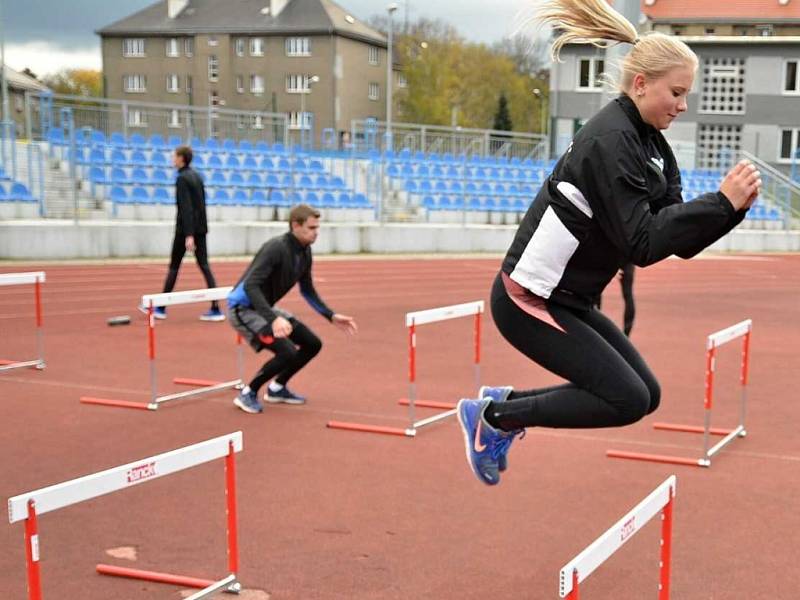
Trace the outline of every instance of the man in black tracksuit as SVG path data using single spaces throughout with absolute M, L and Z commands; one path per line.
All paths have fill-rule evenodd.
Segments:
M 201 176 L 190 167 L 193 156 L 192 149 L 184 145 L 176 149 L 174 155 L 174 164 L 178 171 L 176 186 L 177 220 L 168 273 L 163 288 L 164 293 L 172 292 L 176 283 L 181 263 L 186 251 L 194 252 L 199 267 L 209 288 L 217 288 L 214 276 L 209 266 L 206 241 L 206 236 L 208 232 L 205 201 L 205 189 Z M 206 321 L 221 321 L 225 319 L 224 314 L 219 310 L 218 303 L 214 300 L 209 311 L 201 315 L 200 319 Z M 166 319 L 166 310 L 162 307 L 155 307 L 154 316 L 160 319 Z
M 301 294 L 316 312 L 347 333 L 355 334 L 358 328 L 352 317 L 335 313 L 320 298 L 313 285 L 311 247 L 318 235 L 320 213 L 306 205 L 297 205 L 290 213 L 290 232 L 270 240 L 263 245 L 246 271 L 229 295 L 227 301 L 231 324 L 250 344 L 256 352 L 266 349 L 274 353 L 274 357 L 266 363 L 234 401 L 235 405 L 248 413 L 260 413 L 263 409 L 257 395 L 261 387 L 274 378 L 268 387 L 265 400 L 272 403 L 303 404 L 306 399 L 291 392 L 287 386 L 288 381 L 319 353 L 323 344 L 310 329 L 288 312 L 274 305 L 299 281 Z

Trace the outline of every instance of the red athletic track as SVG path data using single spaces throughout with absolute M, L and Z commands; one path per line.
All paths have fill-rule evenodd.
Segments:
M 249 416 L 231 407 L 231 392 L 167 406 L 155 413 L 80 405 L 80 395 L 102 396 L 145 402 L 148 398 L 145 325 L 135 308 L 138 295 L 159 291 L 165 269 L 163 265 L 48 266 L 44 292 L 47 370 L 0 373 L 3 469 L 0 492 L 3 498 L 240 429 L 245 433 L 245 450 L 239 460 L 241 578 L 247 588 L 265 590 L 273 599 L 356 598 L 382 599 L 557 598 L 557 570 L 673 471 L 679 477 L 674 546 L 674 600 L 797 599 L 800 539 L 800 444 L 797 440 L 800 412 L 796 384 L 800 330 L 797 319 L 800 255 L 668 261 L 637 273 L 635 291 L 639 310 L 633 337 L 663 384 L 663 405 L 657 414 L 630 428 L 604 431 L 534 430 L 511 451 L 510 470 L 498 488 L 481 487 L 466 467 L 461 435 L 454 419 L 422 432 L 416 440 L 329 430 L 323 426 L 329 418 L 403 426 L 405 412 L 395 401 L 406 394 L 405 311 L 487 298 L 498 259 L 319 261 L 315 269 L 321 294 L 334 308 L 357 317 L 362 335 L 350 341 L 311 312 L 294 292 L 284 305 L 317 329 L 326 344 L 321 355 L 293 384 L 312 399 L 307 407 L 269 407 L 262 416 Z M 43 516 L 40 521 L 45 598 L 86 600 L 180 598 L 176 588 L 95 576 L 97 562 L 211 578 L 225 576 L 223 474 L 220 462 Z M 748 436 L 724 450 L 710 470 L 606 459 L 606 448 L 697 456 L 700 436 L 652 431 L 653 420 L 701 423 L 705 335 L 751 316 L 754 320 Z M 157 324 L 160 389 L 172 391 L 171 376 L 229 379 L 236 374 L 230 326 L 197 322 L 200 306 L 171 308 L 168 321 Z M 419 332 L 420 396 L 449 401 L 471 392 L 471 324 L 458 321 L 423 327 Z M 659 525 L 652 524 L 584 584 L 586 599 L 643 600 L 656 597 Z M 531 387 L 557 380 L 522 358 L 499 337 L 488 317 L 484 329 L 485 382 Z M 0 288 L 0 359 L 32 355 L 32 289 Z M 0 525 L 0 598 L 25 598 L 22 525 Z M 738 346 L 721 351 L 716 426 L 733 424 Z M 219 262 L 213 265 L 220 284 L 233 284 L 245 265 Z M 195 265 L 185 264 L 178 289 L 202 286 Z M 621 310 L 618 285 L 611 284 L 604 309 L 618 320 Z M 136 546 L 137 562 L 110 558 L 106 549 Z M 133 315 L 131 327 L 108 328 L 105 319 L 120 314 Z M 259 361 L 248 352 L 247 373 L 254 371 Z M 38 269 L 14 264 L 0 272 Z

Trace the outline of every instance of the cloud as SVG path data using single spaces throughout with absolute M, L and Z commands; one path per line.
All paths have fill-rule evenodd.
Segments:
M 10 43 L 5 46 L 5 59 L 8 66 L 18 71 L 28 68 L 40 77 L 54 73 L 66 68 L 82 68 L 100 70 L 102 66 L 102 60 L 99 45 L 92 47 L 63 47 L 57 44 L 44 41 L 36 41 L 24 43 Z

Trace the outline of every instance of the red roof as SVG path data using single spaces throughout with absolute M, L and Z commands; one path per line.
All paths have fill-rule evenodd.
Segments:
M 790 20 L 800 20 L 800 0 L 789 0 L 784 4 L 777 0 L 641 0 L 642 10 L 652 20 L 691 19 L 728 19 L 732 21 L 743 20 L 771 20 L 775 21 Z

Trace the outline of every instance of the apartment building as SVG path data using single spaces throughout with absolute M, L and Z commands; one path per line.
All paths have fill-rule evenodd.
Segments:
M 385 118 L 387 40 L 382 34 L 364 24 L 331 0 L 162 0 L 145 9 L 99 30 L 102 46 L 105 97 L 134 103 L 151 102 L 252 111 L 288 113 L 291 129 L 313 129 L 317 137 L 326 127 L 340 134 L 349 130 L 352 119 Z M 127 125 L 134 128 L 143 111 L 129 111 Z M 180 118 L 179 110 L 172 117 Z

